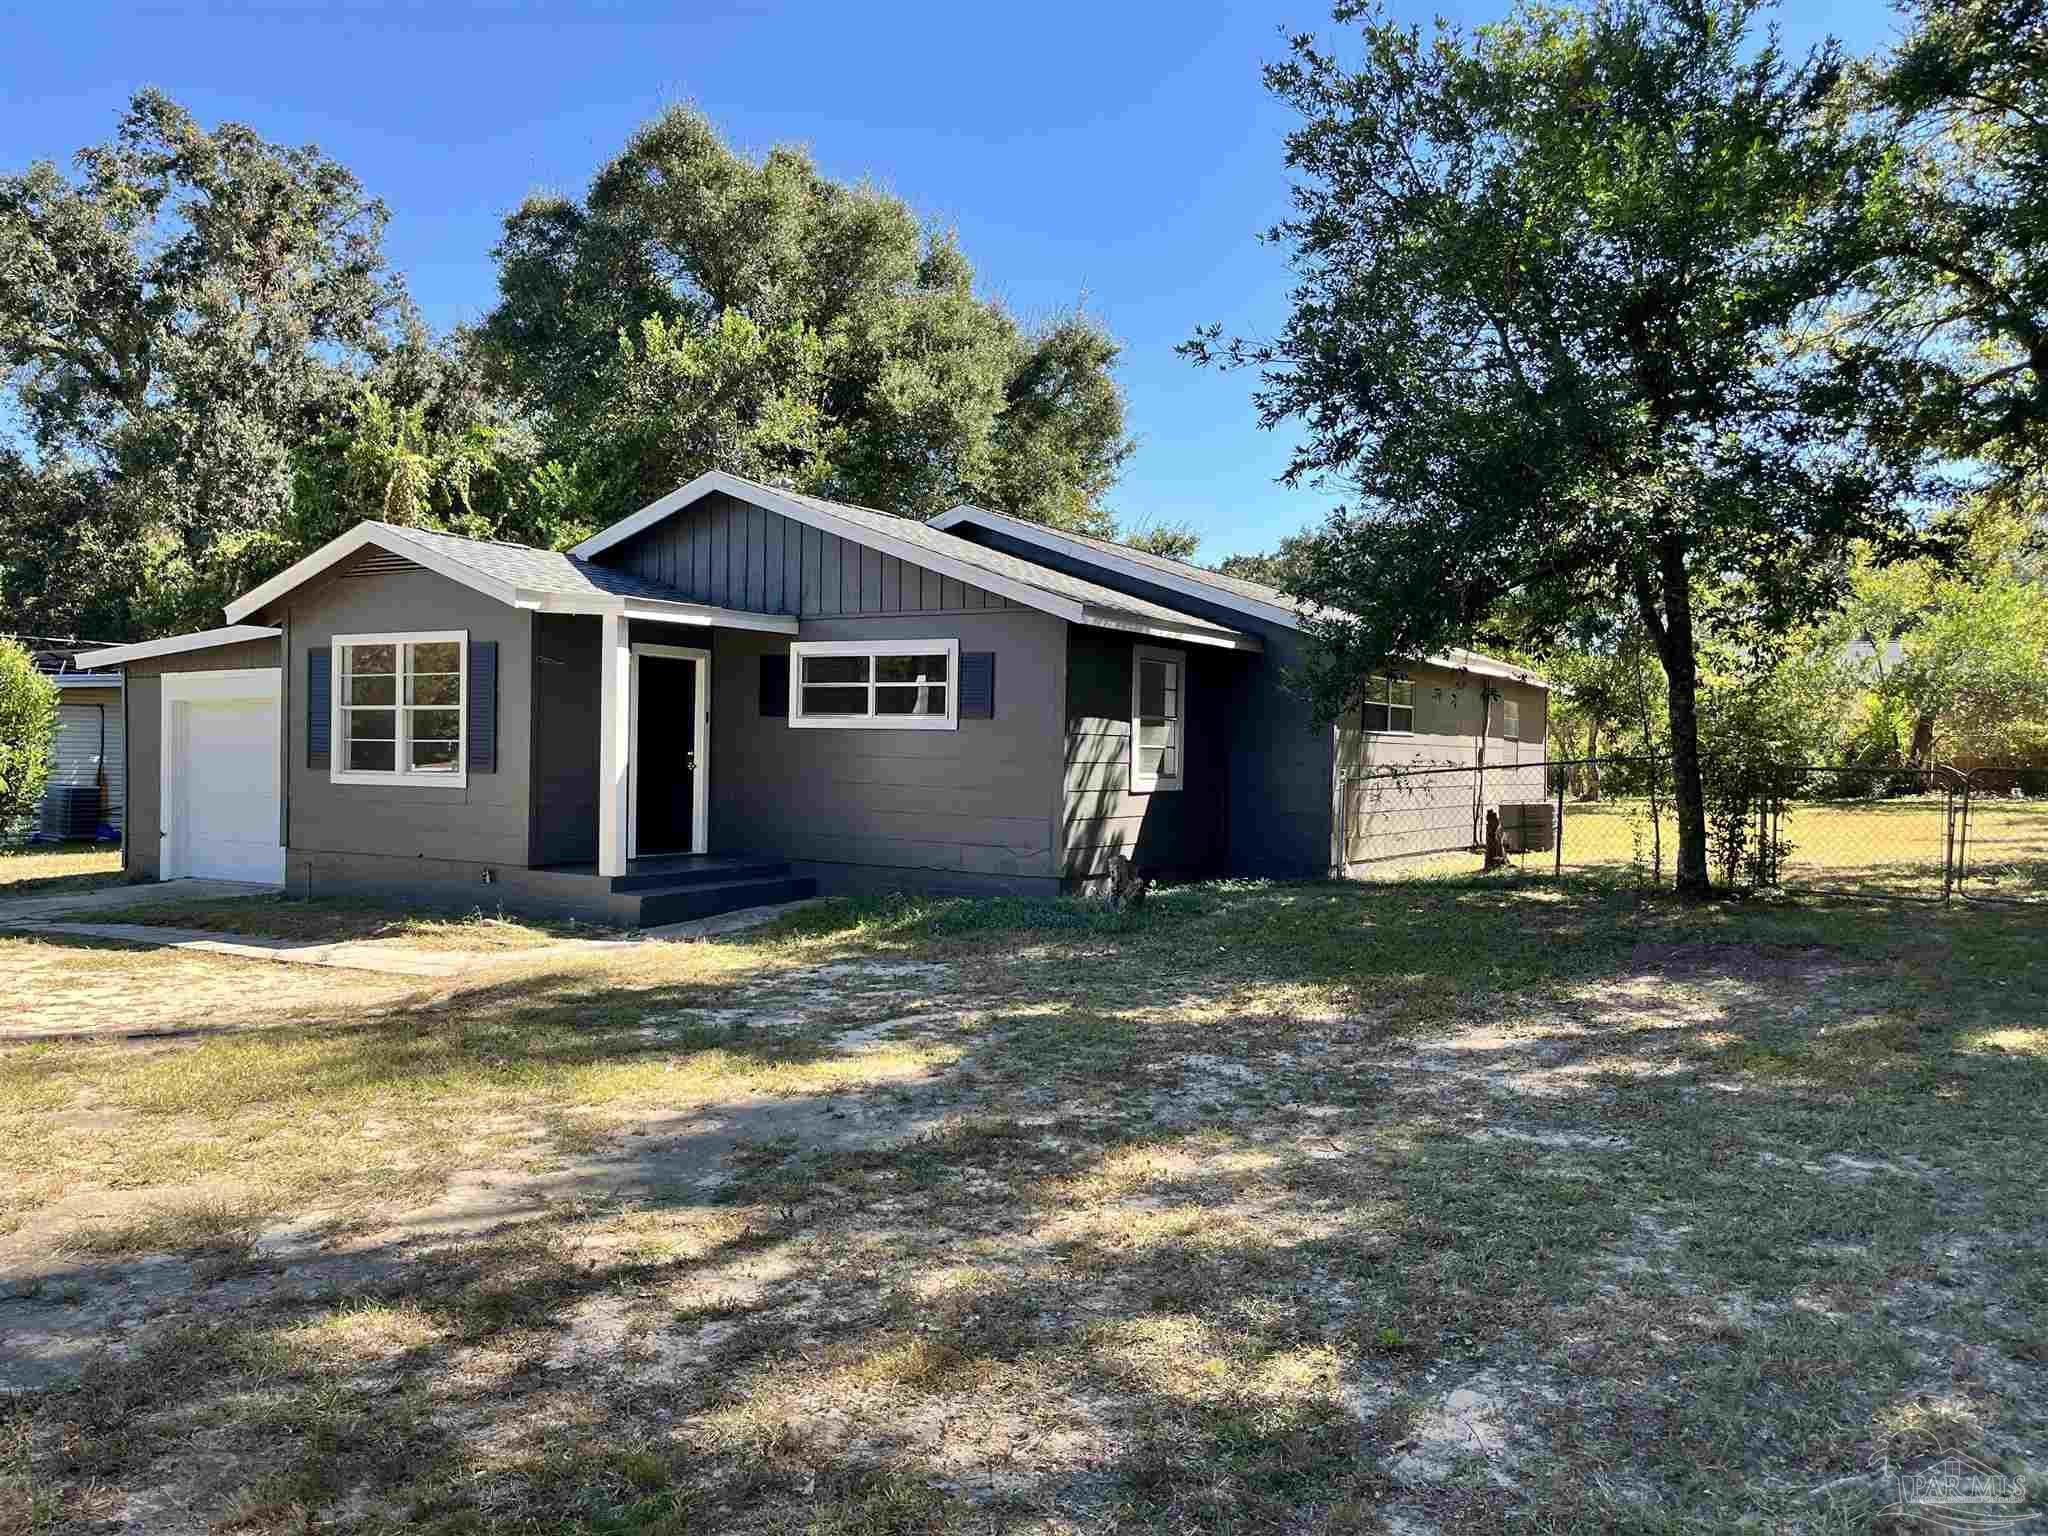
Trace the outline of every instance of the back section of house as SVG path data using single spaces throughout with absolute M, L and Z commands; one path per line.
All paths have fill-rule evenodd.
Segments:
M 965 539 L 1253 635 L 1263 644 L 1259 653 L 1187 647 L 1185 774 L 1180 789 L 1164 793 L 1134 788 L 1128 739 L 1132 726 L 1132 656 L 1145 642 L 1128 635 L 1077 628 L 1071 640 L 1061 804 L 1062 872 L 1071 888 L 1098 882 L 1109 854 L 1121 851 L 1146 872 L 1185 874 L 1231 873 L 1287 878 L 1325 876 L 1331 869 L 1333 826 L 1332 732 L 1317 724 L 1309 704 L 1284 686 L 1285 673 L 1305 660 L 1305 642 L 1296 629 L 1114 570 L 1115 568 L 965 522 L 951 530 Z
M 1547 824 L 1550 789 L 1547 773 L 1548 691 L 1537 683 L 1423 663 L 1404 668 L 1405 677 L 1370 679 L 1367 702 L 1344 716 L 1337 733 L 1338 837 L 1345 866 L 1468 849 L 1484 841 L 1486 810 L 1500 809 L 1512 847 L 1532 851 L 1550 846 L 1537 824 Z

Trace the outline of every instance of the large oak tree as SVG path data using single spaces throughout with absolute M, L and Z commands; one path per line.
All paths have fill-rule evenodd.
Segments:
M 678 107 L 645 126 L 577 199 L 537 195 L 509 216 L 499 250 L 501 299 L 480 330 L 501 380 L 538 417 L 552 454 L 581 464 L 602 518 L 616 518 L 709 467 L 722 468 L 923 517 L 967 499 L 1061 526 L 1108 532 L 1102 500 L 1131 448 L 1113 368 L 1119 349 L 1099 326 L 1077 311 L 1032 330 L 974 290 L 973 270 L 949 233 L 927 228 L 903 200 L 871 184 L 828 178 L 802 148 L 779 146 L 757 159 L 735 152 L 699 113 Z
M 1912 534 L 1907 463 L 1860 429 L 1869 403 L 1798 339 L 1839 278 L 1840 245 L 1822 210 L 1852 207 L 1843 192 L 1873 175 L 1872 148 L 1848 129 L 1834 49 L 1789 61 L 1759 28 L 1755 0 L 1600 0 L 1576 10 L 1529 6 L 1474 32 L 1401 26 L 1365 4 L 1340 5 L 1338 22 L 1360 24 L 1354 62 L 1303 36 L 1265 80 L 1303 119 L 1287 140 L 1295 209 L 1269 236 L 1289 251 L 1296 278 L 1292 314 L 1276 337 L 1228 340 L 1212 327 L 1187 346 L 1197 360 L 1257 367 L 1262 421 L 1303 429 L 1287 479 L 1351 485 L 1360 498 L 1333 514 L 1293 581 L 1317 610 L 1310 683 L 1325 714 L 1346 708 L 1367 673 L 1456 644 L 1486 643 L 1489 620 L 1511 606 L 1525 634 L 1560 634 L 1581 615 L 1625 602 L 1651 636 L 1667 680 L 1681 890 L 1698 895 L 1710 885 L 1700 752 L 1696 594 L 1710 583 L 1763 632 L 1782 631 L 1838 602 L 1853 542 L 1882 553 L 1904 547 Z

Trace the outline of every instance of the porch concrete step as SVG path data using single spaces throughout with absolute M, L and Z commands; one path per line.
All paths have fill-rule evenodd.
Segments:
M 626 894 L 638 901 L 637 927 L 647 927 L 715 915 L 747 908 L 810 898 L 818 893 L 815 879 L 784 874 L 780 876 L 686 882 L 649 889 L 639 889 Z
M 787 876 L 791 869 L 786 861 L 708 856 L 681 855 L 672 857 L 635 860 L 628 873 L 609 878 L 609 890 L 618 893 L 664 889 L 677 886 Z

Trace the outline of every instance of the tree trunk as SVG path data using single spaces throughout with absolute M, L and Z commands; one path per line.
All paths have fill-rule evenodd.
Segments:
M 1909 754 L 1911 766 L 1924 771 L 1933 768 L 1935 718 L 1930 713 L 1916 716 Z
M 1592 717 L 1588 723 L 1588 734 L 1587 761 L 1584 774 L 1584 787 L 1581 798 L 1587 802 L 1599 801 L 1602 795 L 1599 758 L 1600 720 Z
M 1638 566 L 1634 572 L 1638 603 L 1666 673 L 1673 772 L 1673 801 L 1679 831 L 1674 873 L 1676 890 L 1684 897 L 1699 898 L 1711 894 L 1697 712 L 1698 678 L 1690 600 L 1690 581 L 1682 538 L 1668 533 L 1656 543 L 1657 567 L 1654 581 L 1649 571 Z

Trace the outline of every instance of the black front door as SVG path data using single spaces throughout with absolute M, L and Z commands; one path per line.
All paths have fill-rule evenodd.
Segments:
M 695 696 L 696 663 L 689 659 L 644 654 L 638 657 L 638 732 L 634 758 L 636 838 L 635 856 L 692 851 L 697 703 Z

